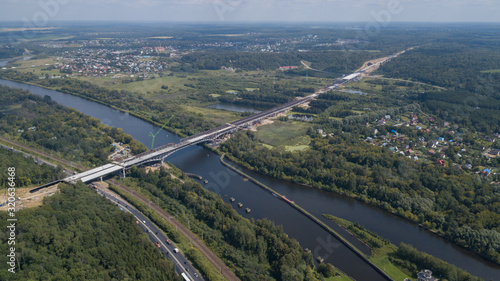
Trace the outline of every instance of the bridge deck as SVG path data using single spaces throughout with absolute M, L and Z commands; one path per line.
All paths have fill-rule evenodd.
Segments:
M 70 182 L 73 181 L 77 181 L 82 178 L 93 174 L 101 172 L 115 166 L 121 167 L 115 164 L 107 164 L 100 167 L 95 168 L 82 173 L 65 178 L 64 181 Z
M 84 177 L 81 177 L 81 181 L 85 183 L 99 178 L 107 175 L 110 174 L 114 173 L 123 169 L 123 167 L 118 165 L 114 165 L 114 166 L 104 170 L 98 172 L 93 174 L 88 175 Z

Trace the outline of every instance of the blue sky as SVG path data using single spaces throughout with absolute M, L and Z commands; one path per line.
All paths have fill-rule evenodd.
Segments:
M 201 22 L 212 21 L 216 22 L 231 21 L 295 21 L 334 22 L 357 21 L 365 22 L 379 19 L 394 21 L 459 22 L 500 22 L 500 0 L 494 0 L 1 0 L 0 20 L 17 21 L 26 20 L 44 22 L 50 20 L 109 20 L 132 21 L 190 21 Z

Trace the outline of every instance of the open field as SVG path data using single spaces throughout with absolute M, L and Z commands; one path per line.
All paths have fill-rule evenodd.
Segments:
M 20 208 L 32 208 L 40 206 L 43 204 L 43 199 L 48 196 L 51 196 L 57 192 L 58 192 L 58 185 L 54 185 L 44 189 L 34 194 L 28 192 L 33 188 L 20 188 L 16 189 L 16 196 L 21 199 L 15 202 L 16 210 Z M 7 211 L 8 205 L 3 205 L 0 207 L 0 211 Z M 4 203 L 3 199 L 0 204 Z
M 183 85 L 187 82 L 187 78 L 172 76 L 157 77 L 154 79 L 148 79 L 141 81 L 137 81 L 128 83 L 124 83 L 121 81 L 128 79 L 136 79 L 136 77 L 132 77 L 125 75 L 116 75 L 117 78 L 111 78 L 114 76 L 100 77 L 78 77 L 78 79 L 89 82 L 108 89 L 115 90 L 123 90 L 147 94 L 149 92 L 162 91 L 162 86 L 167 86 L 171 92 L 179 91 L 189 89 Z
M 500 73 L 500 69 L 494 69 L 490 70 L 486 70 L 480 72 L 482 73 L 484 73 L 493 74 Z
M 242 118 L 241 117 L 237 112 L 228 111 L 226 110 L 219 110 L 205 107 L 191 106 L 184 106 L 183 108 L 187 111 L 195 114 L 199 114 L 203 115 L 203 117 L 214 122 L 219 123 L 227 123 L 235 121 Z
M 397 247 L 392 244 L 386 245 L 381 248 L 374 249 L 372 252 L 372 256 L 368 259 L 380 268 L 395 280 L 403 280 L 406 278 L 410 278 L 410 276 L 404 272 L 394 264 L 390 262 L 389 257 L 390 254 L 396 251 Z
M 266 144 L 275 147 L 282 147 L 290 151 L 293 151 L 307 149 L 311 140 L 307 134 L 307 130 L 310 126 L 309 124 L 302 122 L 286 121 L 288 122 L 279 121 L 275 120 L 272 124 L 260 126 L 257 131 L 256 134 L 261 141 Z
M 13 32 L 30 31 L 36 31 L 53 30 L 57 28 L 53 27 L 41 27 L 39 28 L 0 28 L 0 32 Z

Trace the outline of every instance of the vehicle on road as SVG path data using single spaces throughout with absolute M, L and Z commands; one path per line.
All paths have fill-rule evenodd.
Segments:
M 184 281 L 191 281 L 191 280 L 187 275 L 186 273 L 181 273 L 181 277 L 182 276 Z
M 194 275 L 195 277 L 199 277 L 199 276 L 195 271 Z
M 179 249 L 178 248 L 174 248 L 173 252 L 174 250 L 174 253 L 178 253 L 179 251 Z

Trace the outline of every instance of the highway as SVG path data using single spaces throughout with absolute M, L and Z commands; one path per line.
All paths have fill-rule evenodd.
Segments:
M 153 242 L 157 241 L 161 243 L 160 251 L 169 257 L 175 257 L 175 259 L 171 258 L 175 263 L 177 272 L 181 273 L 187 266 L 190 278 L 194 277 L 193 281 L 200 280 L 204 280 L 199 273 L 192 266 L 181 252 L 172 255 L 175 246 L 166 244 L 167 236 L 155 225 L 141 213 L 117 195 L 108 189 L 104 190 L 100 189 L 99 192 L 104 196 L 119 206 L 125 211 L 132 213 L 138 221 L 143 221 L 140 225 L 145 233 L 149 229 L 148 235 Z M 178 231 L 190 241 L 215 268 L 219 269 L 221 273 L 227 280 L 234 281 L 239 281 L 239 279 L 214 253 L 186 228 L 167 213 L 154 204 L 150 204 L 151 208 L 170 223 L 176 227 Z M 84 168 L 54 156 L 49 155 L 38 150 L 0 137 L 0 140 L 7 142 L 12 146 L 17 146 L 21 147 L 34 157 L 37 155 L 42 155 L 58 163 L 62 163 L 72 167 Z M 148 201 L 141 196 L 130 190 L 116 181 L 111 180 L 111 183 L 123 189 L 147 205 Z M 64 169 L 66 173 L 73 174 L 72 170 Z M 36 188 L 31 190 L 35 192 L 41 188 Z M 3 146 L 9 150 L 12 148 Z M 194 275 L 195 271 L 198 277 Z
M 167 243 L 166 240 L 168 237 L 154 224 L 144 215 L 127 202 L 107 188 L 96 188 L 98 193 L 104 196 L 126 212 L 131 213 L 139 223 L 139 225 L 144 232 L 146 232 L 150 240 L 155 243 L 159 241 L 160 247 L 160 251 L 169 259 L 174 263 L 177 274 L 186 273 L 191 280 L 204 280 L 203 278 L 183 254 L 179 249 L 179 253 L 174 253 L 174 248 L 177 248 L 173 242 Z

